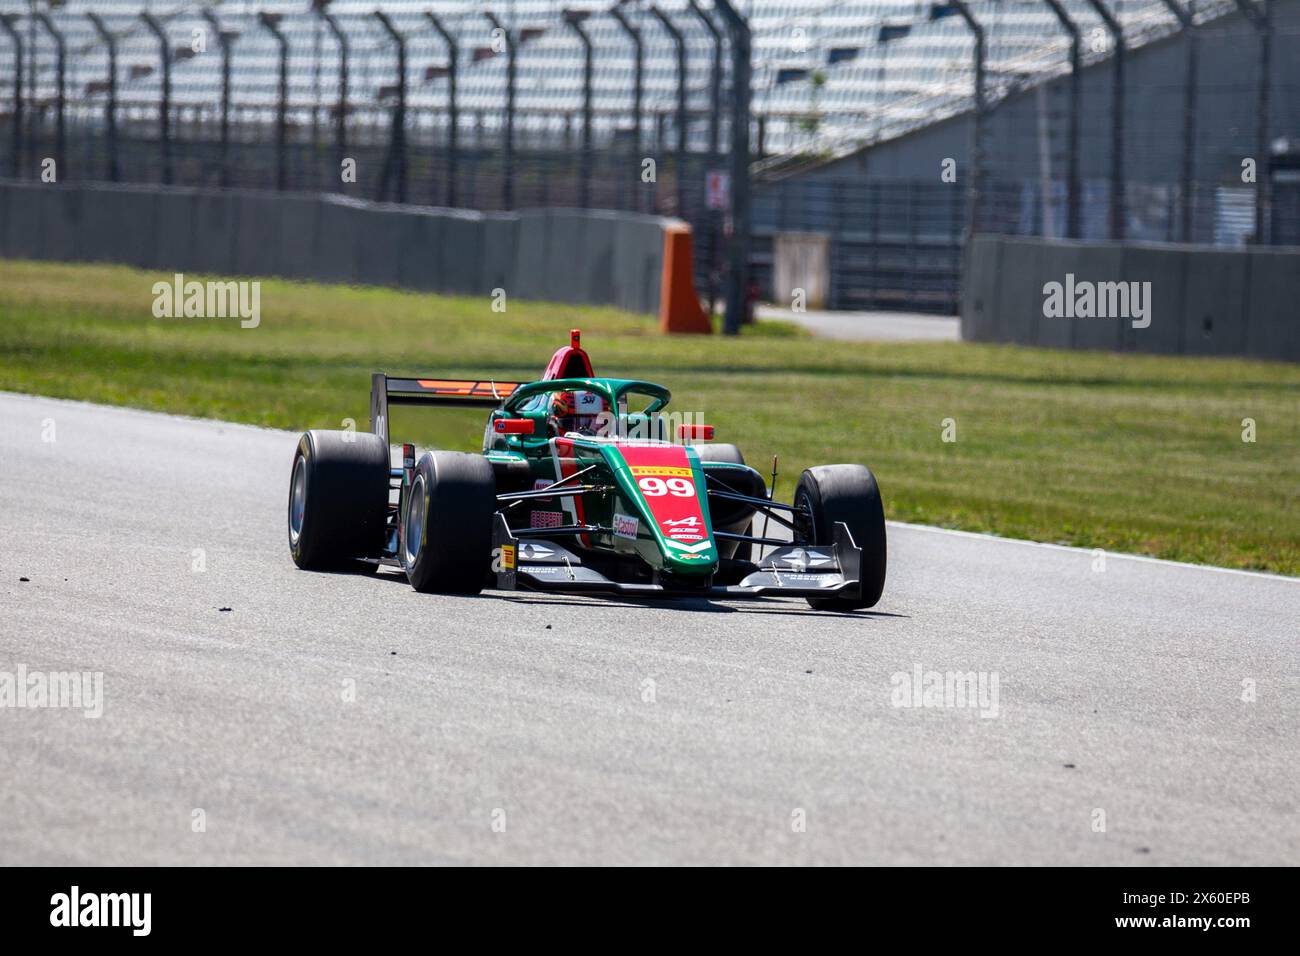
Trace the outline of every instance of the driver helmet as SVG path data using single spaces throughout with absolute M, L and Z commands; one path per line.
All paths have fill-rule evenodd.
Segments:
M 595 392 L 587 391 L 562 391 L 552 394 L 548 417 L 554 434 L 563 434 L 569 432 L 575 432 L 586 435 L 595 435 L 599 429 L 601 415 L 609 411 L 609 404 L 602 396 Z

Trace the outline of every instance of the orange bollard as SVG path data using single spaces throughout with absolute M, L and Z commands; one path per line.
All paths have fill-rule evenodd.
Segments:
M 712 334 L 712 321 L 701 305 L 694 286 L 691 227 L 687 224 L 681 223 L 666 227 L 664 233 L 664 249 L 660 301 L 660 331 L 664 333 L 685 333 Z

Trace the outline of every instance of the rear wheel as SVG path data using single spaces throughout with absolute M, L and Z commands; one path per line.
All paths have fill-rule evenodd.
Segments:
M 288 509 L 288 532 L 291 554 L 297 567 L 313 570 L 342 567 L 353 559 L 378 557 L 383 549 L 389 497 L 389 452 L 381 437 L 372 433 L 313 430 L 301 436 L 292 467 Z
M 497 508 L 495 478 L 490 464 L 480 455 L 439 451 L 426 453 L 419 461 L 409 493 L 401 550 L 402 565 L 411 584 L 417 591 L 474 594 L 482 590 L 491 569 L 491 541 L 493 516 Z
M 857 547 L 862 551 L 860 568 L 861 596 L 857 598 L 808 598 L 809 604 L 817 610 L 851 610 L 875 606 L 882 594 L 886 573 L 886 533 L 881 496 L 874 477 L 867 467 L 850 463 L 814 467 L 804 471 L 797 486 L 793 503 L 796 508 L 806 511 L 810 518 L 806 544 L 833 545 L 835 524 L 841 522 L 847 526 Z

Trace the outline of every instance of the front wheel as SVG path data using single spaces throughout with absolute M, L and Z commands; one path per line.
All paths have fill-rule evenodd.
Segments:
M 409 581 L 418 592 L 477 594 L 487 581 L 491 565 L 492 520 L 497 507 L 495 478 L 490 464 L 481 455 L 438 451 L 426 453 L 419 461 L 408 495 L 400 557 Z
M 813 609 L 845 611 L 871 607 L 878 603 L 883 590 L 886 573 L 886 533 L 881 496 L 874 476 L 864 465 L 838 464 L 814 467 L 804 471 L 796 488 L 793 505 L 809 514 L 809 525 L 806 544 L 833 545 L 835 524 L 841 522 L 847 526 L 856 545 L 862 552 L 859 572 L 862 592 L 858 598 L 808 598 Z

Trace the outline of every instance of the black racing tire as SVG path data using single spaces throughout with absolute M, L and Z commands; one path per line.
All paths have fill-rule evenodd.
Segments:
M 488 581 L 492 563 L 492 522 L 497 509 L 495 477 L 490 463 L 480 455 L 444 451 L 426 452 L 418 463 L 408 496 L 409 500 L 400 557 L 410 583 L 419 592 L 478 594 Z
M 809 605 L 818 610 L 848 611 L 875 606 L 882 595 L 886 574 L 887 554 L 886 531 L 881 496 L 874 475 L 863 465 L 837 464 L 813 467 L 804 471 L 796 488 L 793 505 L 809 512 L 812 525 L 808 543 L 828 546 L 834 543 L 834 524 L 844 522 L 862 553 L 860 570 L 861 598 L 808 598 Z
M 337 569 L 358 559 L 379 557 L 384 547 L 389 500 L 390 462 L 388 447 L 379 435 L 363 432 L 311 430 L 300 437 L 291 472 L 288 509 L 288 532 L 291 555 L 297 567 L 310 570 Z
M 723 462 L 739 464 L 745 464 L 743 455 L 736 445 L 727 443 L 721 444 L 700 444 L 692 446 L 697 453 L 701 461 Z
M 720 444 L 706 444 L 693 446 L 701 461 L 724 462 L 745 465 L 743 454 L 735 444 L 722 443 Z M 749 542 L 737 542 L 733 556 L 736 560 L 751 561 L 753 545 Z M 752 535 L 753 531 L 752 521 L 747 527 L 745 533 Z

